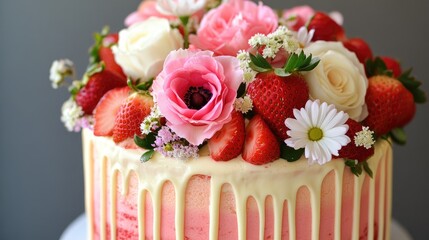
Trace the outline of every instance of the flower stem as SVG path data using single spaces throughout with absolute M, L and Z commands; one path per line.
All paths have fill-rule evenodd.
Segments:
M 188 49 L 189 47 L 189 16 L 183 16 L 179 18 L 182 24 L 184 33 L 184 49 Z

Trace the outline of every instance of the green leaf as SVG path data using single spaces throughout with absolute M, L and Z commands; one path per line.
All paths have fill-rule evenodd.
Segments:
M 152 149 L 147 151 L 141 156 L 140 161 L 143 163 L 149 161 L 152 157 L 155 151 Z
M 392 140 L 396 143 L 400 145 L 405 145 L 407 140 L 406 134 L 403 128 L 395 128 L 391 130 L 390 134 L 392 138 Z
M 242 82 L 239 87 L 237 91 L 237 98 L 242 97 L 245 95 L 246 89 L 246 83 Z
M 299 160 L 304 152 L 304 148 L 296 150 L 295 149 L 288 146 L 283 142 L 281 144 L 281 149 L 280 157 L 288 161 L 289 162 L 293 162 Z
M 356 165 L 356 161 L 354 160 L 346 160 L 345 163 L 346 166 L 353 167 Z
M 99 63 L 100 61 L 99 51 L 102 46 L 103 42 L 103 39 L 108 35 L 109 31 L 109 27 L 108 26 L 104 26 L 100 33 L 94 33 L 94 44 L 89 48 L 90 60 L 89 59 L 90 65 Z
M 147 134 L 144 138 L 141 138 L 137 135 L 134 136 L 134 141 L 136 145 L 142 148 L 147 149 L 151 149 L 155 148 L 151 145 L 155 143 L 155 134 L 151 132 L 152 133 Z
M 307 64 L 307 66 L 300 68 L 299 71 L 310 71 L 314 69 L 319 64 L 320 60 L 319 58 L 315 57 L 310 60 L 310 63 Z
M 250 68 L 257 72 L 262 73 L 267 72 L 273 69 L 268 69 L 260 67 L 259 67 L 252 62 L 250 62 L 249 65 Z
M 363 165 L 363 168 L 368 175 L 372 178 L 373 178 L 373 173 L 368 164 L 367 161 L 363 161 L 361 164 Z
M 426 93 L 419 88 L 421 86 L 421 82 L 416 79 L 415 77 L 411 76 L 412 69 L 408 69 L 408 70 L 402 73 L 398 78 L 399 81 L 413 94 L 414 100 L 417 103 L 423 103 L 427 101 Z
M 286 77 L 290 75 L 292 74 L 290 73 L 285 71 L 285 69 L 278 68 L 274 68 L 274 72 L 277 76 Z
M 254 55 L 250 53 L 249 54 L 251 62 L 249 65 L 252 69 L 259 72 L 258 70 L 253 68 L 252 66 L 257 67 L 255 68 L 266 70 L 261 72 L 265 72 L 271 70 L 272 70 L 272 66 L 270 64 L 263 56 L 258 53 L 255 55 Z
M 154 79 L 152 78 L 147 81 L 142 83 L 139 83 L 136 87 L 137 90 L 145 91 L 150 90 L 148 89 L 152 86 L 153 82 Z
M 370 77 L 378 75 L 385 75 L 391 77 L 393 76 L 393 72 L 391 70 L 387 69 L 387 67 L 385 63 L 380 57 L 376 57 L 375 59 L 368 59 L 365 63 L 365 68 L 367 76 Z
M 298 63 L 298 55 L 294 53 L 288 58 L 288 60 L 285 65 L 284 67 L 284 71 L 287 72 L 291 73 L 294 70 Z

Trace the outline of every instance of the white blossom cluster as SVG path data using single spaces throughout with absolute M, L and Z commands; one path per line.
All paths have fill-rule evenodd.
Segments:
M 74 74 L 74 65 L 72 61 L 68 59 L 61 59 L 59 60 L 55 60 L 52 64 L 50 70 L 50 78 L 52 85 L 53 88 L 56 89 L 63 84 L 66 77 L 71 76 Z
M 262 56 L 265 58 L 275 58 L 280 49 L 283 49 L 290 53 L 295 53 L 300 48 L 300 44 L 295 35 L 293 31 L 290 31 L 286 26 L 280 26 L 277 30 L 267 35 L 257 34 L 251 38 L 248 43 L 251 47 L 255 48 L 264 47 L 262 51 Z
M 85 115 L 82 109 L 73 99 L 74 98 L 70 98 L 62 105 L 61 112 L 62 112 L 61 119 L 68 131 L 79 131 L 80 129 L 80 122 L 81 118 Z
M 140 126 L 141 133 L 144 135 L 150 134 L 149 133 L 153 130 L 159 127 L 159 119 L 161 118 L 161 114 L 157 105 L 154 105 L 151 109 L 151 113 L 144 119 Z
M 253 107 L 253 103 L 251 97 L 247 95 L 243 96 L 245 97 L 238 98 L 235 100 L 234 105 L 235 109 L 240 112 L 244 114 L 250 111 Z
M 248 52 L 241 50 L 240 50 L 237 55 L 237 59 L 238 59 L 240 63 L 240 67 L 243 71 L 243 76 L 244 82 L 249 83 L 254 79 L 257 73 L 257 72 L 250 68 L 249 63 L 251 62 L 250 57 Z
M 373 137 L 374 131 L 369 130 L 369 127 L 365 127 L 363 126 L 361 131 L 357 132 L 354 137 L 354 142 L 357 147 L 362 146 L 366 148 L 366 149 L 370 149 L 375 143 L 375 141 Z

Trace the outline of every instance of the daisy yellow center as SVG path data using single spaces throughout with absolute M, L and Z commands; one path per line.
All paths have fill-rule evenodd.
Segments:
M 316 127 L 314 127 L 310 129 L 308 133 L 308 136 L 311 141 L 318 141 L 323 138 L 323 132 L 320 128 Z

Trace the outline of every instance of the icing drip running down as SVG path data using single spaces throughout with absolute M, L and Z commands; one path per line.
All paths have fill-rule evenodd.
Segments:
M 334 160 L 323 166 L 308 166 L 307 161 L 302 159 L 292 163 L 280 159 L 266 165 L 260 166 L 248 164 L 239 157 L 228 162 L 216 162 L 211 160 L 203 148 L 200 158 L 184 161 L 176 159 L 165 158 L 158 154 L 148 163 L 142 163 L 138 160 L 143 150 L 127 150 L 115 145 L 110 138 L 96 137 L 87 129 L 83 131 L 86 209 L 88 220 L 88 239 L 117 239 L 117 234 L 128 239 L 295 239 L 354 239 L 390 239 L 392 153 L 390 145 L 385 141 L 377 142 L 375 154 L 368 162 L 374 173 L 374 177 L 355 177 L 345 166 L 343 160 Z

